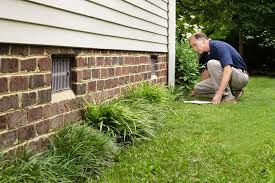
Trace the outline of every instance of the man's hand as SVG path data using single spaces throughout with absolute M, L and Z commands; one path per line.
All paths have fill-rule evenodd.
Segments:
M 223 72 L 222 79 L 219 87 L 218 90 L 217 90 L 215 95 L 212 100 L 212 104 L 220 104 L 221 100 L 222 100 L 222 96 L 224 91 L 227 86 L 231 76 L 232 70 L 231 66 L 229 65 L 228 65 L 224 67 Z
M 196 95 L 195 90 L 193 90 L 190 95 L 192 97 L 194 97 Z
M 221 100 L 222 100 L 222 96 L 223 92 L 217 91 L 215 95 L 212 100 L 212 104 L 220 104 Z

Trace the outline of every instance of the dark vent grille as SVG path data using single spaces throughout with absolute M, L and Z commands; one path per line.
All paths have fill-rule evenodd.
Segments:
M 157 65 L 156 64 L 158 61 L 158 56 L 156 55 L 151 55 L 151 73 L 152 75 L 156 75 Z
M 71 81 L 71 64 L 73 60 L 73 58 L 71 57 L 52 57 L 52 90 L 53 92 L 65 90 L 70 89 Z

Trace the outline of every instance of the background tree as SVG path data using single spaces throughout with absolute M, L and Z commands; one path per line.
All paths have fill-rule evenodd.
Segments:
M 260 45 L 265 46 L 270 46 L 275 47 L 275 43 L 274 32 L 275 27 L 274 14 L 275 4 L 273 0 L 207 0 L 209 1 L 201 0 L 194 1 L 190 0 L 177 0 L 177 19 L 182 19 L 182 21 L 177 21 L 179 29 L 184 21 L 193 24 L 197 24 L 204 27 L 204 32 L 209 35 L 214 39 L 224 39 L 229 36 L 237 32 L 239 33 L 240 38 L 240 42 L 242 45 L 242 38 L 245 38 L 245 40 L 256 40 Z M 195 19 L 191 20 L 190 15 L 195 16 Z

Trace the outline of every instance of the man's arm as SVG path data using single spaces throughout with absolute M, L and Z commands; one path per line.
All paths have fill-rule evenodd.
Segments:
M 230 80 L 232 71 L 232 67 L 229 65 L 228 65 L 223 68 L 223 73 L 221 82 L 219 87 L 217 91 L 216 92 L 215 96 L 213 97 L 212 102 L 214 104 L 219 104 L 221 101 L 223 93 L 228 84 Z

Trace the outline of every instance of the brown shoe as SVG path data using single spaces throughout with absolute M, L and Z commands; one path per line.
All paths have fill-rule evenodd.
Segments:
M 231 96 L 227 96 L 223 97 L 222 102 L 223 103 L 237 103 L 237 102 L 234 96 L 232 94 Z
M 235 99 L 238 100 L 239 100 L 244 93 L 244 91 L 242 90 L 238 90 L 240 91 L 236 91 L 234 97 L 235 95 Z

